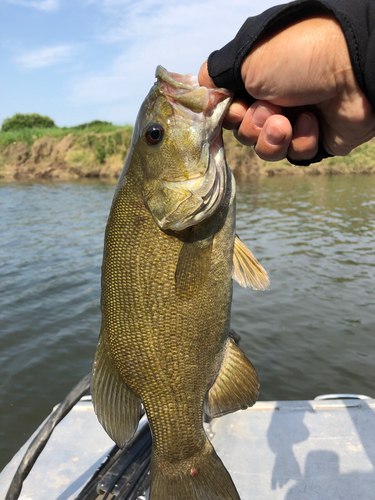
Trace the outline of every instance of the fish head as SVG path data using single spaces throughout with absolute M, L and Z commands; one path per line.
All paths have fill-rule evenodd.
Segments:
M 214 213 L 224 197 L 227 181 L 227 172 L 222 135 L 222 121 L 234 95 L 225 89 L 211 89 L 199 86 L 197 77 L 190 75 L 180 75 L 167 72 L 161 65 L 156 68 L 156 81 L 142 105 L 138 115 L 133 135 L 133 151 L 141 168 L 142 190 L 145 205 L 150 211 L 157 225 L 163 230 L 181 231 L 202 221 Z

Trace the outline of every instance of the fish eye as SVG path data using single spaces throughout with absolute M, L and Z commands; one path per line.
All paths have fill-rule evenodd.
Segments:
M 162 139 L 164 135 L 164 130 L 163 126 L 159 123 L 153 123 L 155 124 L 150 125 L 146 131 L 145 136 L 147 143 L 151 145 L 155 145 L 159 143 Z

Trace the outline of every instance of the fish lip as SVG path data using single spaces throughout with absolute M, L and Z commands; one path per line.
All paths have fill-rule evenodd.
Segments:
M 182 105 L 185 109 L 189 109 L 189 103 L 186 98 L 189 95 L 195 95 L 195 99 L 191 100 L 190 106 L 193 112 L 202 111 L 206 114 L 214 112 L 219 104 L 227 99 L 229 100 L 228 107 L 233 98 L 234 94 L 232 91 L 222 88 L 210 88 L 203 86 L 199 86 L 198 77 L 192 74 L 181 75 L 176 73 L 169 73 L 163 66 L 159 65 L 156 69 L 155 76 L 157 79 L 157 85 L 160 91 L 172 104 L 176 103 Z M 194 100 L 197 102 L 194 105 Z
M 198 78 L 197 76 L 190 74 L 182 75 L 175 73 L 171 73 L 166 70 L 162 65 L 158 65 L 155 72 L 155 77 L 159 80 L 168 84 L 174 89 L 187 90 L 193 90 L 198 87 L 199 87 Z

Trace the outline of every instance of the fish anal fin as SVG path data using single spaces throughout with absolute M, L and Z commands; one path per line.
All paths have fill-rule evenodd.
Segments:
M 257 400 L 259 392 L 259 380 L 255 369 L 244 353 L 230 337 L 227 342 L 223 361 L 218 375 L 214 383 L 208 393 L 205 410 L 208 415 L 212 417 L 218 417 L 241 409 L 245 409 L 252 406 Z
M 269 288 L 270 284 L 268 274 L 252 253 L 240 239 L 236 234 L 234 245 L 234 247 L 232 277 L 235 280 L 243 287 L 249 287 L 255 290 L 265 290 Z
M 91 378 L 91 390 L 94 409 L 99 421 L 109 436 L 121 447 L 132 438 L 137 428 L 139 422 L 141 410 L 141 400 L 129 389 L 111 360 L 111 356 L 102 335 L 101 336 L 95 353 Z
M 197 294 L 208 277 L 211 263 L 212 242 L 211 240 L 205 245 L 197 242 L 193 243 L 189 242 L 185 242 L 181 249 L 175 273 L 175 283 L 177 296 L 184 298 L 189 298 Z

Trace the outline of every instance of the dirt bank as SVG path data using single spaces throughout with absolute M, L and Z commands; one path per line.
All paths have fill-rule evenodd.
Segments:
M 0 151 L 0 177 L 4 180 L 51 179 L 65 180 L 94 177 L 103 178 L 117 178 L 121 171 L 123 163 L 123 154 L 111 155 L 103 161 L 97 158 L 91 148 L 84 148 L 74 140 L 73 134 L 69 134 L 61 140 L 45 137 L 38 139 L 31 145 L 20 142 L 16 142 Z
M 0 146 L 0 180 L 35 180 L 39 179 L 74 180 L 82 178 L 91 178 L 106 179 L 115 181 L 120 175 L 130 145 L 131 133 L 130 128 L 102 134 L 91 132 L 77 134 L 69 133 L 65 136 L 53 137 L 48 136 L 37 138 L 30 144 L 18 139 L 9 144 Z M 347 158 L 331 158 L 309 167 L 295 167 L 289 164 L 286 160 L 273 163 L 262 161 L 257 157 L 252 148 L 245 147 L 238 143 L 230 132 L 225 131 L 224 136 L 228 163 L 237 177 L 244 178 L 254 175 L 309 175 L 353 173 L 375 173 L 375 145 L 374 141 L 354 150 Z

